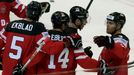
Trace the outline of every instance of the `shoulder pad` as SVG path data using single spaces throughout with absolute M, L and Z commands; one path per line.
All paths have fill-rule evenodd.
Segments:
M 125 35 L 121 34 L 114 36 L 113 38 L 115 42 L 115 43 L 119 43 L 126 47 L 130 45 L 127 44 L 129 44 L 129 40 Z

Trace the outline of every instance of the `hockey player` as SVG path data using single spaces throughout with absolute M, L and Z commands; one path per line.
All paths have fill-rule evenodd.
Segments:
M 22 4 L 21 3 L 19 0 L 0 0 L 0 29 L 1 31 L 3 27 L 4 28 L 10 21 L 10 12 L 12 12 L 16 15 L 21 18 L 26 18 L 26 6 Z M 41 2 L 42 7 L 46 7 L 46 5 L 48 5 L 47 10 L 42 11 L 44 12 L 49 12 L 50 6 L 51 5 L 47 2 Z M 41 8 L 44 9 L 46 8 Z
M 88 24 L 87 23 L 87 19 L 89 15 L 88 12 L 88 11 L 83 8 L 79 6 L 75 6 L 71 8 L 70 11 L 70 16 L 71 20 L 69 24 L 69 26 L 70 27 L 66 28 L 65 33 L 70 36 L 72 36 L 70 37 L 74 40 L 71 41 L 72 45 L 72 47 L 77 48 L 83 47 L 82 46 L 82 39 L 80 35 L 78 33 L 78 28 L 79 30 L 83 29 L 84 25 Z M 92 57 L 93 54 L 91 50 L 89 49 L 92 47 L 88 47 L 84 49 L 85 53 L 90 57 Z
M 59 53 L 65 48 L 66 44 L 63 40 L 64 40 L 64 39 L 65 34 L 64 36 L 63 31 L 67 26 L 69 21 L 69 17 L 65 12 L 59 11 L 55 11 L 57 12 L 54 12 L 51 18 L 51 20 L 53 24 L 53 29 L 51 30 L 46 31 L 48 32 L 43 33 L 49 37 L 50 38 L 47 38 L 44 40 L 45 44 L 41 49 L 41 50 L 45 51 L 45 52 L 47 55 L 44 54 L 44 59 L 43 59 L 38 56 L 36 56 L 38 57 L 34 59 L 35 63 L 34 61 L 32 65 L 30 63 L 30 66 L 32 66 L 36 64 L 40 65 L 43 66 L 44 64 L 44 62 L 48 60 L 48 58 L 47 57 L 51 55 L 49 54 L 53 55 Z M 43 65 L 39 63 L 39 64 L 37 63 L 40 62 L 42 63 L 43 61 Z M 41 69 L 43 68 L 41 68 L 40 67 L 36 70 Z M 44 70 L 44 68 L 42 69 Z M 45 61 L 44 60 L 45 58 Z
M 42 74 L 46 73 L 44 74 L 48 75 L 48 73 L 51 73 L 64 71 L 68 70 L 67 67 L 68 64 L 71 64 L 72 67 L 73 65 L 72 63 L 68 63 L 68 56 L 70 52 L 69 53 L 67 48 L 64 47 L 67 45 L 65 45 L 62 50 L 63 51 L 56 53 L 58 54 L 52 55 L 45 55 L 41 62 L 38 64 L 38 74 Z M 69 20 L 70 20 L 68 15 L 64 12 L 60 11 L 57 11 L 53 13 L 51 17 L 51 20 L 53 25 L 53 29 L 48 31 L 49 34 L 51 38 L 51 40 L 56 41 L 63 41 L 64 39 L 65 33 L 64 35 L 63 31 L 67 26 L 69 22 Z M 58 47 L 59 49 L 62 47 Z M 55 75 L 59 75 L 61 74 L 57 74 Z M 56 46 L 55 48 L 57 48 Z M 45 47 L 44 49 L 46 49 Z
M 21 18 L 26 18 L 26 6 L 25 6 L 22 4 L 21 4 L 19 0 L 1 0 L 0 3 L 0 29 L 1 31 L 3 27 L 4 28 L 10 21 L 10 16 L 9 18 L 10 14 L 10 11 L 14 13 L 16 15 Z M 42 10 L 42 15 L 45 11 L 45 13 L 49 12 L 50 8 L 50 4 L 47 2 L 41 2 Z M 1 61 L 2 61 L 2 57 L 3 53 L 2 55 L 3 51 L 1 51 L 0 55 L 1 53 L 0 60 Z M 0 70 L 1 68 L 2 70 L 2 64 L 0 61 Z
M 10 10 L 12 12 L 19 17 L 24 18 L 26 17 L 25 10 L 26 12 L 26 6 L 25 6 L 22 4 L 21 4 L 19 0 L 1 0 L 0 3 L 0 29 L 1 31 L 3 27 L 4 28 L 10 21 Z
M 107 29 L 106 27 L 106 32 L 109 34 L 111 34 L 111 36 L 96 36 L 94 37 L 94 41 L 98 46 L 99 47 L 104 47 L 100 55 L 99 60 L 101 63 L 100 68 L 101 68 L 103 69 L 98 72 L 98 75 L 128 75 L 128 68 L 126 67 L 121 67 L 122 65 L 126 65 L 127 67 L 127 63 L 129 58 L 129 53 L 130 49 L 129 44 L 129 40 L 127 36 L 126 36 L 122 33 L 122 29 L 126 21 L 126 18 L 124 14 L 118 12 L 114 12 L 112 13 L 111 13 L 107 16 L 106 21 Z M 111 67 L 112 68 L 107 68 L 107 67 Z
M 70 11 L 70 22 L 69 26 L 65 31 L 65 32 L 68 36 L 67 37 L 69 36 L 71 45 L 67 48 L 72 51 L 73 51 L 73 52 L 72 56 L 70 53 L 69 55 L 75 60 L 72 60 L 73 64 L 75 65 L 72 70 L 75 71 L 77 64 L 79 64 L 82 68 L 87 69 L 97 68 L 99 64 L 99 62 L 92 58 L 93 53 L 92 52 L 90 49 L 92 48 L 89 46 L 83 49 L 82 44 L 82 39 L 78 32 L 78 28 L 79 30 L 83 29 L 84 25 L 88 24 L 87 23 L 87 19 L 89 15 L 88 11 L 83 8 L 79 6 L 75 6 L 71 8 Z M 74 73 L 71 74 L 73 75 L 76 73 L 72 74 Z
M 42 23 L 38 22 L 39 19 L 42 14 L 42 8 L 41 3 L 34 1 L 33 1 L 29 3 L 26 10 L 26 14 L 27 18 L 22 20 L 16 20 L 8 24 L 5 29 L 3 27 L 3 29 L 0 33 L 1 38 L 0 39 L 0 47 L 1 49 L 4 45 L 5 49 L 3 55 L 3 59 L 2 64 L 3 62 L 3 68 L 2 75 L 20 75 L 15 73 L 13 73 L 16 72 L 16 65 L 19 64 L 20 64 L 24 65 L 27 61 L 28 57 L 35 51 L 36 47 L 38 47 L 39 43 L 37 42 L 39 41 L 44 37 L 43 32 L 47 31 L 46 30 L 46 29 Z M 25 75 L 29 75 L 36 74 L 36 68 L 32 67 L 32 68 L 25 70 Z M 15 71 L 13 72 L 14 68 L 15 70 Z M 17 67 L 19 68 L 22 66 Z
M 25 12 L 26 8 L 26 6 L 25 6 L 22 4 L 21 4 L 19 0 L 0 0 L 0 30 L 2 30 L 10 21 L 10 11 L 14 13 L 16 15 L 21 18 L 25 18 L 26 16 Z M 0 57 L 0 61 L 2 61 L 2 54 Z M 2 64 L 0 64 L 0 69 L 2 69 Z
M 53 74 L 56 75 L 75 75 L 75 70 L 77 66 L 78 63 L 81 67 L 82 67 L 86 69 L 96 68 L 98 66 L 98 62 L 90 57 L 89 57 L 85 54 L 83 49 L 80 47 L 82 47 L 81 38 L 78 34 L 77 31 L 78 28 L 74 27 L 76 28 L 72 28 L 72 30 L 70 31 L 66 29 L 64 34 L 65 34 L 66 37 L 65 38 L 63 41 L 65 41 L 66 45 L 66 47 L 59 53 L 55 55 L 46 55 L 44 58 L 45 61 L 43 63 L 42 61 L 40 65 L 37 65 L 45 69 L 43 69 L 39 71 L 40 74 L 49 75 Z M 76 22 L 78 20 L 80 21 L 76 23 L 82 24 L 85 25 L 86 23 L 87 16 L 85 15 L 87 15 L 87 11 L 81 7 L 75 6 L 77 7 L 73 7 L 70 11 L 71 12 L 70 14 L 72 15 L 72 12 L 73 12 L 73 16 L 72 16 L 71 15 L 71 20 L 73 19 L 74 22 L 74 18 L 75 16 L 76 20 L 75 18 Z M 52 18 L 52 22 L 54 25 L 55 26 L 56 24 L 56 28 L 58 26 L 61 26 L 62 23 L 57 23 L 58 15 L 56 19 Z M 64 19 L 66 18 L 58 18 L 62 21 L 66 21 Z M 61 38 L 56 35 L 55 37 L 57 41 L 57 38 Z M 80 29 L 83 29 L 80 27 L 84 27 L 83 26 L 79 26 Z M 90 48 L 88 47 L 85 49 L 89 50 Z M 78 16 L 82 16 L 80 18 L 76 17 Z M 75 43 L 73 44 L 72 45 L 72 40 Z M 72 39 L 70 44 L 70 38 Z M 83 21 L 80 23 L 79 22 L 81 21 Z M 59 29 L 62 27 L 57 28 Z M 93 54 L 89 55 L 92 56 L 92 55 Z M 75 25 L 74 23 L 73 25 Z M 47 57 L 47 61 L 46 59 Z M 75 9 L 77 10 L 74 10 Z M 84 21 L 84 24 L 83 22 Z M 66 35 L 67 34 L 69 35 Z M 79 43 L 76 43 L 77 42 Z

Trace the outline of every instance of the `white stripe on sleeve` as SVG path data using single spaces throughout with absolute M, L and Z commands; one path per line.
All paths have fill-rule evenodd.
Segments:
M 4 27 L 0 32 L 0 37 L 5 40 L 4 41 L 6 44 L 6 36 L 2 34 L 6 31 L 5 30 Z
M 83 48 L 79 48 L 79 49 L 74 50 L 74 53 L 83 53 L 84 51 L 84 49 Z
M 84 59 L 88 57 L 87 55 L 82 55 L 77 57 L 76 56 L 76 60 L 80 59 Z

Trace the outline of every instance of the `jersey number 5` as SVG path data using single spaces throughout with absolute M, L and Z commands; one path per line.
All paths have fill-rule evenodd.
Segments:
M 11 44 L 11 48 L 12 50 L 16 50 L 18 52 L 16 54 L 12 53 L 9 53 L 9 57 L 13 59 L 19 59 L 21 56 L 22 50 L 23 49 L 19 46 L 15 44 L 20 41 L 21 42 L 25 41 L 24 40 L 24 38 L 22 37 L 17 36 L 13 36 L 12 43 Z

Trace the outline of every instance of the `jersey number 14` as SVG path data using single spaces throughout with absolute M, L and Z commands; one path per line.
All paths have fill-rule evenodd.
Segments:
M 58 58 L 58 63 L 62 63 L 61 66 L 61 68 L 67 68 L 67 64 L 69 61 L 68 57 L 69 53 L 68 47 L 67 49 L 66 47 L 61 53 Z M 50 64 L 48 66 L 49 69 L 55 69 L 56 67 L 56 65 L 54 63 L 55 56 L 54 55 L 50 55 Z

